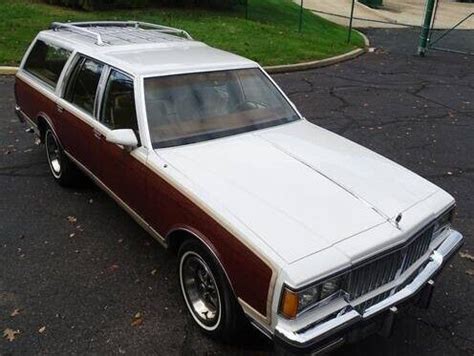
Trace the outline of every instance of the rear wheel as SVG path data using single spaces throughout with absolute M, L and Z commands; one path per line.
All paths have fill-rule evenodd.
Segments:
M 244 324 L 244 320 L 242 311 L 236 300 L 223 272 L 215 258 L 201 242 L 191 239 L 184 242 L 179 249 L 179 275 L 182 294 L 189 312 L 198 326 L 207 334 L 214 337 L 224 338 L 229 341 L 236 335 Z
M 51 174 L 58 183 L 63 186 L 73 186 L 79 181 L 81 174 L 77 168 L 65 154 L 60 144 L 58 139 L 51 128 L 47 127 L 44 138 L 46 154 Z

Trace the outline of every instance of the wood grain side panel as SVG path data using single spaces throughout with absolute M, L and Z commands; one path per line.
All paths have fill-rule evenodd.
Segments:
M 148 213 L 146 219 L 161 235 L 167 236 L 168 232 L 180 227 L 185 227 L 195 231 L 209 241 L 220 261 L 224 267 L 230 279 L 236 295 L 246 302 L 265 317 L 267 313 L 267 299 L 272 276 L 272 269 L 251 250 L 202 209 L 174 187 L 154 172 L 150 170 L 148 177 L 149 206 L 147 210 Z
M 15 92 L 17 100 L 17 104 L 21 109 L 33 122 L 37 124 L 37 118 L 39 113 L 42 112 L 46 113 L 49 116 L 54 113 L 53 110 L 55 105 L 54 101 L 49 98 L 33 87 L 21 79 L 16 76 L 15 85 Z

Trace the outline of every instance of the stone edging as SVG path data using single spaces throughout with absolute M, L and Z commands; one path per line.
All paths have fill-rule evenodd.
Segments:
M 313 61 L 301 63 L 293 64 L 272 66 L 264 67 L 265 70 L 270 73 L 280 73 L 298 71 L 317 68 L 331 65 L 355 58 L 361 55 L 367 51 L 370 44 L 368 39 L 362 32 L 356 31 L 364 38 L 364 48 L 359 48 L 343 54 L 329 58 Z M 0 75 L 14 75 L 18 68 L 16 67 L 0 66 Z
M 14 75 L 16 72 L 18 68 L 17 67 L 1 66 L 0 67 L 0 75 Z

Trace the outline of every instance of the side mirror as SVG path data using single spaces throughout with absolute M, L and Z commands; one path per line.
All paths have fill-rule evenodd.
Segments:
M 138 141 L 134 131 L 131 129 L 118 129 L 110 131 L 106 134 L 106 141 L 120 145 L 124 146 L 127 148 L 134 148 L 138 146 Z

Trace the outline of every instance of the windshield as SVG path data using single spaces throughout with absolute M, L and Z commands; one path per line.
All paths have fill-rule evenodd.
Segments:
M 144 80 L 146 109 L 151 139 L 154 148 L 168 147 L 192 143 L 273 126 L 297 120 L 298 116 L 282 95 L 260 69 L 247 69 L 200 73 L 148 78 Z

